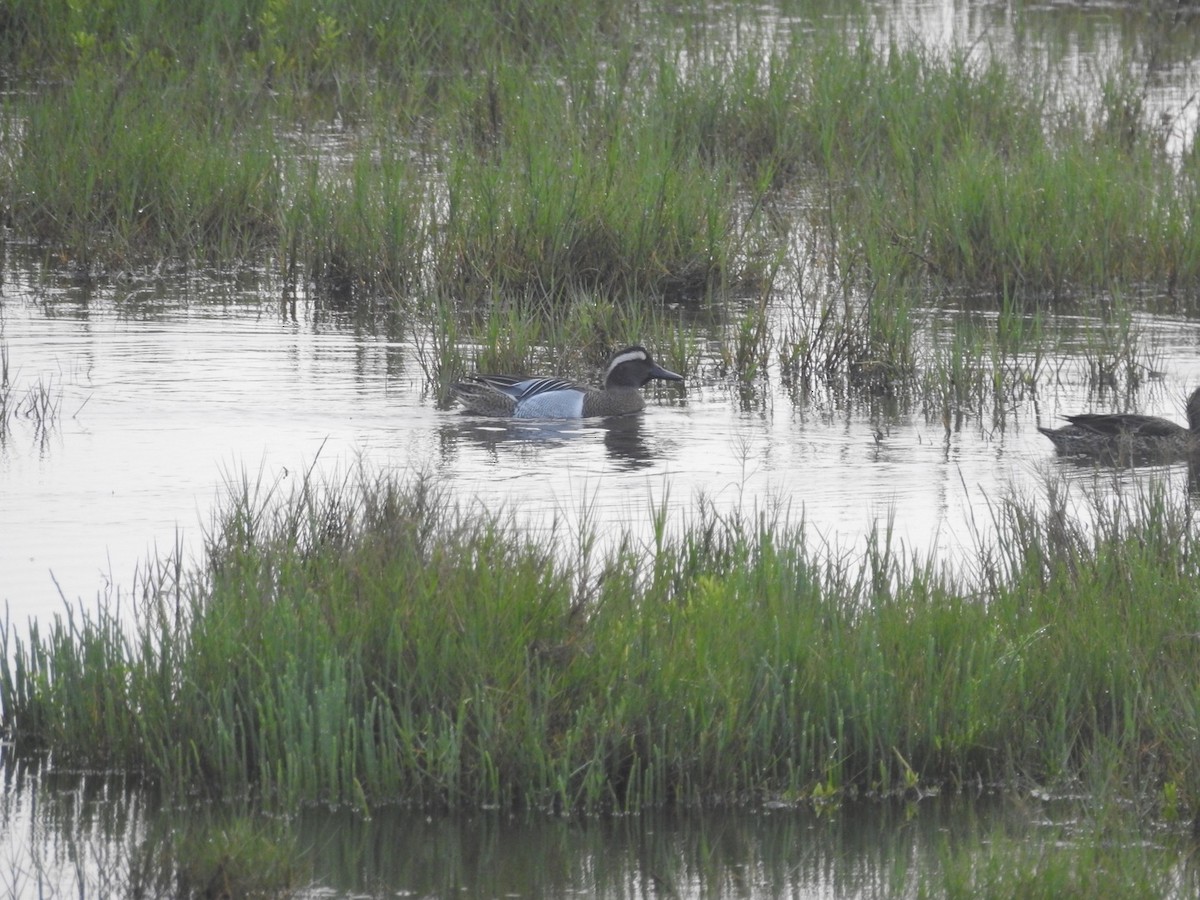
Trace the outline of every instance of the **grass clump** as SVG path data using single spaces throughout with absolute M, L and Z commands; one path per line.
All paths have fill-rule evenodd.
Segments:
M 14 224 L 29 238 L 68 249 L 79 266 L 126 264 L 151 246 L 171 257 L 236 260 L 260 254 L 274 237 L 281 195 L 277 140 L 270 130 L 253 126 L 262 121 L 246 97 L 231 99 L 218 81 L 197 86 L 197 78 L 179 79 L 158 74 L 118 76 L 95 70 L 66 86 L 32 99 L 19 116 L 9 109 L 6 126 L 19 134 L 15 154 L 5 158 L 0 180 Z
M 1116 284 L 1195 285 L 1195 235 L 1187 228 L 1195 190 L 1191 168 L 1178 169 L 1165 151 L 1163 136 L 1140 112 L 1137 84 L 1111 76 L 1099 86 L 1095 106 L 1055 95 L 1036 74 L 1018 77 L 995 55 L 975 62 L 965 53 L 951 54 L 948 60 L 921 49 L 878 48 L 861 38 L 854 53 L 829 44 L 804 71 L 798 113 L 804 122 L 802 154 L 825 184 L 828 202 L 822 207 L 846 270 L 862 267 L 883 279 L 919 275 L 1010 296 L 1057 299 Z
M 754 294 L 770 287 L 788 237 L 802 220 L 815 230 L 845 291 L 878 298 L 883 309 L 927 280 L 1008 299 L 1055 299 L 1139 284 L 1190 295 L 1200 279 L 1195 152 L 1168 153 L 1162 127 L 1148 122 L 1139 83 L 1101 72 L 1091 102 L 1063 97 L 1040 69 L 1019 76 L 999 57 L 875 45 L 863 34 L 847 39 L 842 21 L 783 42 L 767 23 L 741 22 L 747 40 L 730 48 L 703 14 L 696 23 L 656 4 L 633 12 L 604 0 L 576 6 L 556 0 L 512 0 L 481 15 L 469 4 L 414 3 L 388 12 L 373 0 L 295 4 L 287 0 L 242 0 L 166 7 L 115 1 L 95 4 L 9 3 L 0 52 L 34 89 L 6 100 L 4 125 L 12 147 L 0 179 L 5 211 L 17 232 L 85 265 L 167 255 L 231 261 L 273 255 L 288 280 L 370 297 L 446 289 L 479 302 L 495 290 L 563 298 L 578 290 L 690 298 L 718 293 Z M 339 135 L 335 151 L 287 136 Z
M 518 292 L 534 284 L 554 294 L 556 286 L 632 293 L 643 286 L 657 291 L 694 294 L 724 279 L 748 279 L 751 266 L 736 261 L 739 237 L 734 212 L 738 194 L 736 180 L 730 172 L 704 164 L 690 148 L 665 141 L 655 119 L 623 111 L 615 121 L 599 129 L 583 127 L 571 115 L 567 100 L 552 86 L 523 97 L 523 115 L 493 159 L 482 165 L 472 159 L 452 168 L 448 180 L 450 216 L 442 261 L 444 277 L 456 283 L 490 282 Z
M 283 164 L 285 182 L 292 187 L 281 201 L 278 241 L 286 281 L 290 290 L 312 284 L 318 296 L 360 303 L 365 309 L 373 298 L 405 296 L 420 284 L 425 257 L 431 251 L 427 207 L 430 188 L 412 160 L 387 134 L 360 141 L 346 161 L 332 161 L 319 154 Z
M 675 533 L 659 518 L 649 547 L 629 536 L 600 560 L 582 537 L 574 560 L 554 541 L 448 502 L 427 483 L 380 479 L 321 491 L 309 486 L 285 502 L 265 502 L 247 488 L 231 500 L 202 570 L 151 583 L 128 624 L 111 608 L 71 613 L 22 640 L 6 629 L 6 664 L 0 683 L 4 729 L 19 754 L 50 750 L 62 764 L 116 767 L 148 775 L 170 790 L 260 795 L 285 807 L 329 801 L 362 809 L 395 800 L 423 807 L 503 806 L 596 809 L 902 793 L 971 784 L 1084 783 L 1194 815 L 1200 792 L 1192 745 L 1200 711 L 1188 673 L 1187 624 L 1195 615 L 1194 548 L 1183 511 L 1158 493 L 1130 507 L 1092 509 L 1095 527 L 1074 523 L 1061 497 L 1044 510 L 1015 500 L 997 508 L 998 537 L 970 577 L 905 558 L 877 533 L 861 555 L 809 549 L 803 531 L 774 518 L 721 517 L 707 507 Z

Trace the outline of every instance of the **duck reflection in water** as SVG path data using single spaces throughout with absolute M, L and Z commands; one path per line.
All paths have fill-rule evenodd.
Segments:
M 580 441 L 588 442 L 597 431 L 603 432 L 603 441 L 607 455 L 619 467 L 628 471 L 651 467 L 663 457 L 663 452 L 654 450 L 648 440 L 643 416 L 617 416 L 590 420 L 464 420 L 442 428 L 441 442 L 444 456 L 452 453 L 455 446 L 470 442 L 482 448 L 496 461 L 503 454 L 533 455 Z

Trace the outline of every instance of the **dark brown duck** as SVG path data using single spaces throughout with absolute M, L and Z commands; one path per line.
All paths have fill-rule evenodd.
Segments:
M 1188 399 L 1186 407 L 1188 427 L 1160 417 L 1137 414 L 1080 414 L 1065 417 L 1070 424 L 1057 429 L 1038 427 L 1052 442 L 1060 453 L 1114 457 L 1180 458 L 1200 452 L 1200 387 Z

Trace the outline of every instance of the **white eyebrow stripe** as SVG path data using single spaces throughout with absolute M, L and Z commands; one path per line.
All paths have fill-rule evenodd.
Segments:
M 611 373 L 616 367 L 624 363 L 634 361 L 646 361 L 647 355 L 643 350 L 631 350 L 613 357 L 608 367 L 607 372 Z

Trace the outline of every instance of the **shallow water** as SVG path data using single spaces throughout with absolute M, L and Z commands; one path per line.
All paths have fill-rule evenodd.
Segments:
M 586 818 L 490 812 L 432 816 L 393 808 L 374 809 L 370 821 L 347 811 L 311 810 L 289 821 L 260 819 L 255 826 L 267 833 L 287 832 L 300 852 L 299 898 L 422 897 L 593 897 L 597 898 L 716 897 L 878 898 L 915 896 L 923 879 L 938 885 L 937 870 L 984 844 L 1017 836 L 1070 848 L 1077 836 L 1082 847 L 1092 827 L 1082 804 L 1065 798 L 1014 800 L 974 793 L 912 800 L 848 802 L 825 810 L 798 807 Z M 237 819 L 228 809 L 208 808 L 184 814 L 161 809 L 119 779 L 68 773 L 47 776 L 27 767 L 5 767 L 5 790 L 0 795 L 0 892 L 11 897 L 173 895 L 170 856 L 155 849 L 201 822 L 219 830 Z M 1146 852 L 1170 860 L 1186 842 L 1179 829 L 1151 836 Z M 1181 870 L 1181 885 L 1195 882 Z
M 16 416 L 0 451 L 0 594 L 14 623 L 49 616 L 71 603 L 129 587 L 148 557 L 165 557 L 179 543 L 194 558 L 224 492 L 246 481 L 264 491 L 287 492 L 307 475 L 333 482 L 356 469 L 433 472 L 463 504 L 509 511 L 531 526 L 574 535 L 585 521 L 605 540 L 625 530 L 648 540 L 655 511 L 665 505 L 674 526 L 704 498 L 721 510 L 781 510 L 796 522 L 803 516 L 812 539 L 854 553 L 874 526 L 892 526 L 894 536 L 916 551 L 962 562 L 991 530 L 990 505 L 1014 493 L 1036 493 L 1049 471 L 1104 482 L 1113 474 L 1062 464 L 1034 425 L 1116 399 L 1090 397 L 1086 364 L 1065 338 L 1037 394 L 996 410 L 968 411 L 948 429 L 939 417 L 901 403 L 872 407 L 820 391 L 794 397 L 774 372 L 749 391 L 707 358 L 685 385 L 652 388 L 644 416 L 565 423 L 502 422 L 435 407 L 411 338 L 393 339 L 302 305 L 295 312 L 265 297 L 259 284 L 165 276 L 151 284 L 86 287 L 49 273 L 9 268 L 0 309 L 14 397 L 41 383 L 58 401 L 58 412 L 45 428 Z M 1137 324 L 1140 346 L 1163 375 L 1135 397 L 1145 410 L 1180 419 L 1183 395 L 1200 380 L 1196 322 L 1143 315 Z M 923 312 L 930 333 L 950 332 L 932 325 L 965 313 Z M 1185 484 L 1182 466 L 1152 471 Z

